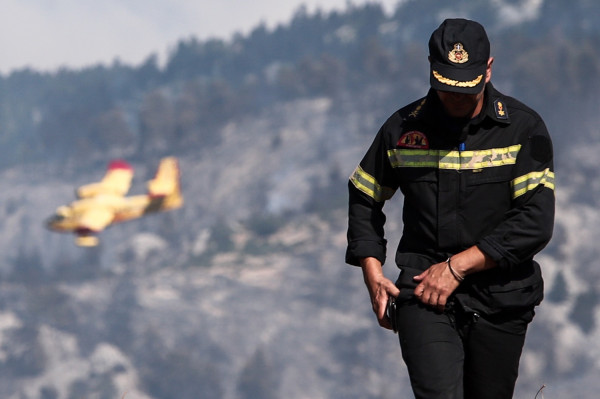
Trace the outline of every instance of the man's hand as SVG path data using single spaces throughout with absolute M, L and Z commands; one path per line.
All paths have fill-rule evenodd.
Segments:
M 370 297 L 373 310 L 376 315 L 380 326 L 387 329 L 392 329 L 389 319 L 386 314 L 387 303 L 390 296 L 396 297 L 400 291 L 391 280 L 387 279 L 383 274 L 381 262 L 374 258 L 363 258 L 361 262 L 364 280 L 369 292 Z
M 414 277 L 414 280 L 419 283 L 415 289 L 415 296 L 423 303 L 442 311 L 446 305 L 448 297 L 453 293 L 460 284 L 462 278 L 469 274 L 478 272 L 496 267 L 496 263 L 487 255 L 481 251 L 478 247 L 474 246 L 451 257 L 451 264 L 457 276 L 454 275 L 447 262 L 443 262 L 435 264 L 419 275 Z
M 460 283 L 450 270 L 446 262 L 442 262 L 433 265 L 428 269 L 419 275 L 414 277 L 414 280 L 419 283 L 415 289 L 415 295 L 421 302 L 438 310 L 443 311 L 446 305 L 448 297 L 456 290 Z

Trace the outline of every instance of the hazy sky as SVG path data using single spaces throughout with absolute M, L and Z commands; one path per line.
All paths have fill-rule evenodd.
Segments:
M 265 22 L 269 27 L 288 22 L 300 5 L 305 4 L 310 12 L 318 8 L 325 11 L 345 9 L 348 0 L 92 0 L 0 0 L 0 74 L 6 74 L 15 69 L 29 66 L 39 70 L 54 70 L 61 66 L 75 68 L 99 63 L 110 64 L 116 58 L 127 64 L 137 65 L 154 52 L 163 60 L 165 55 L 180 39 L 194 36 L 201 40 L 213 37 L 228 39 L 235 32 L 247 33 L 261 22 Z M 369 2 L 377 2 L 383 5 L 387 12 L 393 11 L 398 0 L 351 0 L 350 4 L 359 5 Z

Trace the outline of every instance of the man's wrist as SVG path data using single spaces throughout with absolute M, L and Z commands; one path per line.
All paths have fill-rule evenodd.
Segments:
M 464 251 L 451 256 L 451 262 L 452 270 L 456 272 L 461 277 L 465 277 L 470 274 L 492 268 L 496 266 L 495 262 L 486 254 L 476 246 L 473 246 Z
M 360 259 L 360 263 L 363 273 L 364 282 L 369 283 L 370 281 L 374 281 L 380 277 L 383 276 L 383 272 L 381 262 L 377 259 L 373 257 L 364 258 Z
M 460 283 L 464 281 L 464 275 L 462 275 L 454 269 L 451 263 L 451 257 L 450 257 L 444 262 L 446 263 L 449 270 L 455 279 L 456 280 Z

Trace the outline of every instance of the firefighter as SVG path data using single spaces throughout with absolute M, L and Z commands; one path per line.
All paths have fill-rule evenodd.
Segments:
M 493 59 L 487 34 L 479 23 L 463 19 L 447 19 L 433 32 L 429 41 L 430 89 L 426 96 L 398 110 L 383 124 L 370 147 L 349 180 L 349 220 L 346 262 L 361 267 L 374 312 L 380 325 L 398 333 L 402 356 L 407 368 L 415 398 L 446 398 L 461 399 L 512 398 L 526 331 L 543 296 L 543 283 L 540 266 L 533 258 L 550 241 L 554 220 L 554 179 L 552 143 L 544 123 L 537 113 L 519 101 L 496 90 L 491 82 Z M 401 273 L 395 283 L 385 277 L 382 268 L 386 258 L 385 217 L 383 206 L 399 189 L 403 198 L 403 232 L 394 258 Z

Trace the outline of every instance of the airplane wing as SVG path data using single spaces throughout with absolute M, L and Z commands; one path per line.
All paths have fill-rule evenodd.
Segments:
M 103 194 L 115 195 L 120 196 L 124 196 L 129 190 L 133 176 L 133 169 L 127 162 L 120 160 L 114 160 L 109 165 L 106 174 L 100 182 L 85 185 L 78 188 L 76 193 L 79 198 L 88 198 Z

